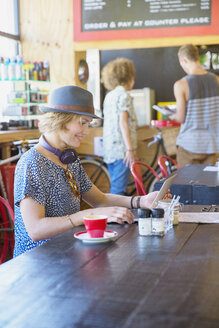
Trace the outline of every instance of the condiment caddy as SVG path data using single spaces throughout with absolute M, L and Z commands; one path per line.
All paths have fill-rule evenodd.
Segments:
M 176 199 L 175 197 L 171 200 L 165 200 L 159 201 L 156 208 L 150 209 L 138 209 L 138 220 L 139 234 L 142 236 L 164 236 L 173 226 L 179 224 L 179 210 L 180 212 L 179 195 Z

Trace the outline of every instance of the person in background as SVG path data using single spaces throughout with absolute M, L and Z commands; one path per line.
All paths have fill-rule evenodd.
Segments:
M 104 160 L 107 164 L 111 179 L 111 187 L 110 192 L 113 194 L 125 195 L 130 173 L 130 165 L 136 160 L 137 140 L 137 120 L 134 109 L 132 99 L 128 92 L 133 88 L 135 81 L 135 68 L 132 62 L 125 58 L 118 58 L 107 63 L 103 68 L 101 72 L 101 81 L 106 89 L 109 91 L 106 95 L 104 100 L 103 107 L 104 120 L 103 127 L 103 138 Z
M 198 48 L 191 44 L 181 46 L 178 52 L 179 63 L 187 75 L 174 83 L 174 93 L 176 101 L 176 113 L 168 117 L 172 120 L 182 123 L 180 129 L 176 144 L 177 144 L 177 161 L 180 167 L 189 164 L 215 164 L 216 160 L 216 154 L 219 150 L 219 77 L 212 73 L 210 73 L 203 69 L 200 63 Z
M 75 151 L 80 144 L 84 136 L 88 134 L 88 126 L 93 118 L 99 118 L 94 114 L 93 99 L 91 92 L 76 86 L 65 86 L 54 90 L 51 95 L 49 104 L 41 108 L 43 114 L 39 123 L 39 129 L 42 134 L 37 145 L 24 153 L 16 165 L 14 189 L 15 209 L 15 241 L 14 256 L 17 256 L 35 247 L 44 243 L 49 239 L 75 227 L 83 224 L 83 217 L 87 215 L 103 214 L 108 216 L 108 222 L 116 222 L 121 224 L 125 221 L 133 224 L 133 214 L 128 208 L 150 207 L 158 192 L 154 192 L 142 197 L 136 196 L 129 197 L 102 193 L 90 180 L 85 172 Z M 82 199 L 92 207 L 85 210 L 80 210 L 80 204 Z

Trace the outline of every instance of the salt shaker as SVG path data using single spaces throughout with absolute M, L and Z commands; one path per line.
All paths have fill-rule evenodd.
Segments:
M 164 209 L 160 208 L 156 208 L 152 209 L 152 233 L 153 235 L 162 236 L 165 234 L 165 224 L 164 213 Z
M 138 209 L 138 222 L 139 234 L 143 236 L 146 236 L 151 235 L 151 229 L 152 231 L 151 222 L 151 210 L 149 209 Z

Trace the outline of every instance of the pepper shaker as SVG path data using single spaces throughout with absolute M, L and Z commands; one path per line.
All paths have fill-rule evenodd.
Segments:
M 152 209 L 152 233 L 153 235 L 162 236 L 165 234 L 165 224 L 164 213 L 164 209 L 160 208 L 156 208 Z

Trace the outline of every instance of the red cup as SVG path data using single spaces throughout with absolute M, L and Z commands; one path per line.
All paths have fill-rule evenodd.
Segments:
M 90 215 L 84 217 L 84 222 L 86 230 L 88 234 L 91 238 L 100 238 L 104 236 L 104 232 L 106 228 L 107 222 L 107 216 L 101 215 Z

